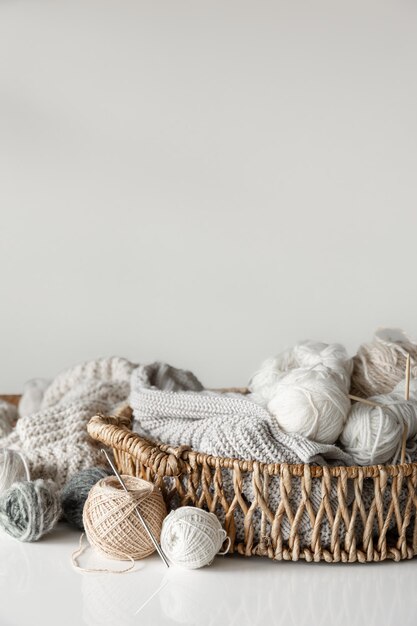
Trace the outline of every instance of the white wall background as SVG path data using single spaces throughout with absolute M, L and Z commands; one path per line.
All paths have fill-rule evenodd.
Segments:
M 53 375 L 73 363 L 101 355 L 121 354 L 139 362 L 160 359 L 194 370 L 207 385 L 244 384 L 263 359 L 302 338 L 343 341 L 352 352 L 379 325 L 398 325 L 417 335 L 416 247 L 417 200 L 417 4 L 409 0 L 251 0 L 49 0 L 0 0 L 0 392 L 18 392 L 27 378 Z

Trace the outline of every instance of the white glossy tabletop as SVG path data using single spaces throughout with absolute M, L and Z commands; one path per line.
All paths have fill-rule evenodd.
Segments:
M 189 624 L 227 626 L 283 625 L 287 626 L 320 625 L 414 626 L 417 621 L 417 560 L 397 563 L 340 565 L 272 562 L 265 558 L 218 557 L 212 566 L 198 571 L 167 570 L 155 555 L 137 564 L 137 571 L 125 574 L 88 574 L 74 571 L 69 556 L 77 546 L 79 535 L 62 524 L 55 532 L 37 543 L 23 544 L 0 535 L 0 626 L 29 626 L 33 624 L 45 626 L 71 626 L 142 625 Z M 122 563 L 102 559 L 90 549 L 80 557 L 80 564 L 86 567 L 123 567 Z

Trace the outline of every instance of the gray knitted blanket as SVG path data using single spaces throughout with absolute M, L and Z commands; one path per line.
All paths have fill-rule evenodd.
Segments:
M 206 390 L 194 391 L 161 389 L 151 385 L 144 375 L 145 367 L 140 365 L 132 374 L 129 402 L 134 412 L 134 430 L 148 438 L 176 446 L 188 445 L 194 450 L 217 456 L 272 463 L 307 463 L 322 464 L 330 460 L 346 465 L 351 463 L 351 457 L 335 445 L 319 444 L 299 435 L 286 433 L 279 429 L 275 419 L 261 406 L 251 400 L 249 396 L 236 393 L 218 393 Z M 168 385 L 169 377 L 167 372 L 166 382 Z

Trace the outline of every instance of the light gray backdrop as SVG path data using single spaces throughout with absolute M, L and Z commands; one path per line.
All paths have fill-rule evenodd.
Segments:
M 380 325 L 398 325 L 417 335 L 415 274 L 417 211 L 417 4 L 409 1 L 194 0 L 4 1 L 0 1 L 0 392 L 18 392 L 28 377 L 51 376 L 73 363 L 101 355 L 119 354 L 141 361 L 160 359 L 194 370 L 207 385 L 244 384 L 263 359 L 303 337 L 344 342 L 351 352 Z

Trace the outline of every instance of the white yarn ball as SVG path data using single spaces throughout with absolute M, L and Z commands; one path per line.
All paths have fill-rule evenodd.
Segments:
M 332 444 L 336 442 L 343 429 L 351 404 L 340 378 L 324 366 L 318 366 L 311 370 L 297 369 L 293 370 L 284 376 L 276 383 L 273 395 L 267 406 L 269 412 L 275 417 L 280 428 L 284 431 L 290 433 L 297 433 L 319 443 Z
M 252 400 L 264 406 L 277 421 L 280 428 L 286 432 L 300 434 L 319 443 L 332 444 L 336 442 L 343 428 L 350 406 L 350 400 L 348 395 L 353 364 L 343 345 L 309 341 L 305 341 L 271 359 L 266 360 L 260 370 L 254 375 L 249 383 L 250 396 Z
M 30 479 L 30 474 L 26 460 L 20 452 L 10 449 L 4 448 L 0 448 L 0 494 L 7 490 L 16 482 L 29 481 Z
M 248 385 L 252 400 L 266 407 L 268 403 L 276 393 L 276 386 L 280 380 L 290 372 L 296 369 L 312 369 L 320 366 L 324 366 L 340 379 L 340 383 L 348 394 L 353 366 L 353 362 L 341 344 L 328 344 L 321 342 L 316 342 L 308 340 L 297 344 L 292 348 L 284 351 L 275 357 L 266 360 L 261 367 L 253 376 Z
M 392 459 L 396 452 L 402 437 L 403 423 L 389 407 L 370 407 L 358 402 L 353 406 L 343 431 L 340 437 L 340 441 L 345 450 L 350 454 L 356 464 L 361 465 L 383 464 Z
M 210 564 L 219 552 L 227 536 L 215 514 L 190 506 L 184 506 L 170 513 L 164 520 L 161 535 L 161 546 L 167 556 L 172 563 L 189 569 L 196 569 Z
M 248 387 L 250 394 L 250 398 L 255 402 L 266 408 L 268 403 L 274 395 L 276 386 L 278 382 L 282 377 L 283 373 L 277 362 L 277 358 L 273 358 L 266 359 L 261 367 L 253 376 L 249 382 Z
M 25 417 L 33 414 L 39 411 L 41 408 L 42 401 L 46 390 L 50 385 L 51 381 L 41 378 L 37 378 L 28 381 L 24 384 L 23 393 L 20 399 L 18 407 L 20 417 Z
M 381 464 L 389 462 L 396 463 L 399 457 L 404 429 L 406 424 L 408 438 L 413 438 L 417 433 L 417 381 L 411 380 L 410 385 L 410 401 L 404 400 L 404 381 L 400 381 L 390 394 L 374 396 L 368 399 L 379 406 L 372 406 L 359 402 L 353 404 L 341 436 L 340 441 L 344 448 L 353 458 L 358 465 L 366 465 Z

